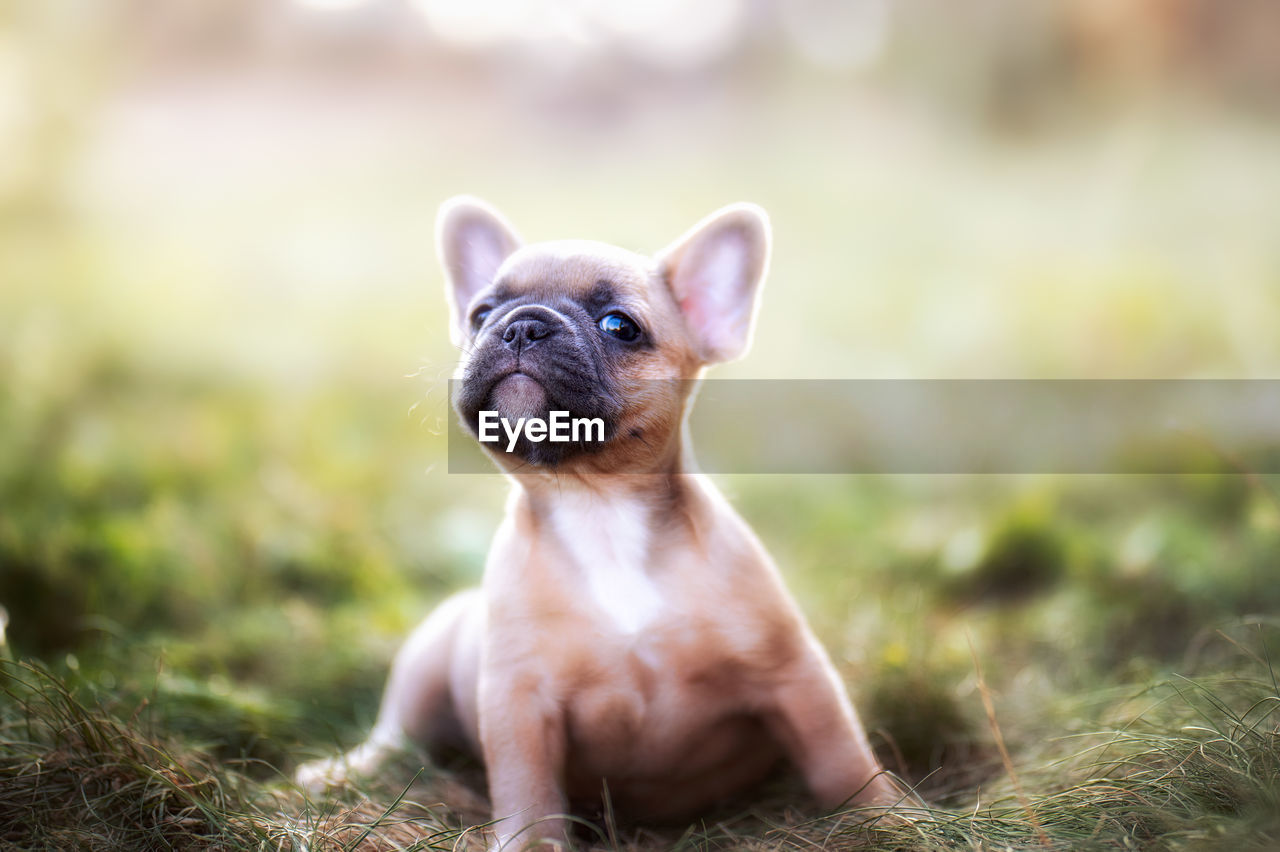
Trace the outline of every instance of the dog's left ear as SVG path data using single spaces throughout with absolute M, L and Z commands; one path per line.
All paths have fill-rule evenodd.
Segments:
M 761 284 L 767 269 L 770 251 L 770 230 L 766 212 L 757 205 L 744 203 L 727 206 L 705 218 L 678 240 L 656 256 L 658 268 L 680 307 L 700 358 L 705 364 L 729 361 L 744 355 L 750 342 Z
M 451 316 L 451 337 L 455 345 L 461 345 L 470 332 L 466 313 L 473 298 L 479 291 L 490 285 L 503 261 L 521 245 L 520 237 L 503 216 L 487 203 L 471 196 L 459 196 L 446 201 L 440 208 L 437 218 L 437 249 L 445 269 L 447 281 L 446 294 Z

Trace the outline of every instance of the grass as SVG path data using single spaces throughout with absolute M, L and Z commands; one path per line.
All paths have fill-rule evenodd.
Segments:
M 398 797 L 379 807 L 365 801 L 317 805 L 307 801 L 280 776 L 265 782 L 262 764 L 251 779 L 244 763 L 219 761 L 210 752 L 157 735 L 146 719 L 148 701 L 144 699 L 125 716 L 115 697 L 111 705 L 75 694 L 79 679 L 60 677 L 37 664 L 4 662 L 0 675 L 7 703 L 0 728 L 0 826 L 0 841 L 15 849 L 322 849 L 457 848 L 453 842 L 465 832 L 441 821 L 440 807 L 423 807 Z
M 609 820 L 587 826 L 584 838 L 600 849 L 788 849 L 861 847 L 891 849 L 1272 848 L 1280 839 L 1280 691 L 1268 654 L 1280 636 L 1280 624 L 1253 622 L 1221 634 L 1214 669 L 1232 671 L 1196 679 L 1179 677 L 1137 690 L 1113 688 L 1072 707 L 1074 723 L 1097 726 L 1088 732 L 1054 737 L 1040 754 L 1022 756 L 978 788 L 963 790 L 952 807 L 903 806 L 900 820 L 848 810 L 821 817 L 796 807 L 794 782 L 776 782 L 744 810 L 724 812 L 682 832 L 621 831 Z M 208 751 L 166 735 L 152 716 L 149 700 L 123 701 L 119 692 L 107 697 L 77 674 L 55 673 L 37 664 L 6 661 L 0 671 L 6 701 L 0 723 L 0 839 L 13 849 L 283 849 L 336 850 L 480 848 L 480 798 L 450 771 L 424 767 L 397 780 L 389 777 L 337 800 L 310 802 L 271 767 L 218 760 Z M 992 734 L 1000 735 L 995 710 L 988 706 Z

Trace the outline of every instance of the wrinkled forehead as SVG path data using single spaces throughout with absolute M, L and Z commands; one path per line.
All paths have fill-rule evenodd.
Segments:
M 573 297 L 583 297 L 607 285 L 620 294 L 643 295 L 648 291 L 652 262 L 649 258 L 608 244 L 585 241 L 559 241 L 528 245 L 511 254 L 498 270 L 494 283 L 495 290 L 504 291 L 513 295 L 532 292 L 552 292 Z

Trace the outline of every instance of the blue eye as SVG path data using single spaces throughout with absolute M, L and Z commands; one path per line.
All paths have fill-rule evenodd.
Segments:
M 629 317 L 619 312 L 612 312 L 601 318 L 598 324 L 600 329 L 605 333 L 626 342 L 632 342 L 638 339 L 641 333 L 640 327 Z

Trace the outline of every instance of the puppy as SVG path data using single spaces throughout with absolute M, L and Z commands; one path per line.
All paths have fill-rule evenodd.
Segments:
M 301 767 L 298 782 L 312 789 L 375 770 L 385 756 L 409 742 L 429 749 L 457 745 L 482 756 L 487 772 L 499 849 L 568 841 L 567 812 L 598 809 L 604 789 L 618 812 L 638 820 L 666 821 L 688 817 L 762 779 L 780 759 L 790 759 L 824 807 L 850 802 L 891 806 L 901 795 L 877 762 L 838 676 L 754 534 L 707 480 L 694 472 L 682 429 L 692 388 L 706 366 L 736 358 L 747 350 L 770 249 L 770 230 L 763 210 L 745 203 L 718 210 L 653 258 L 590 241 L 524 244 L 501 215 L 477 200 L 459 197 L 441 207 L 437 243 L 446 270 L 453 340 L 465 353 L 455 382 L 454 405 L 464 424 L 481 437 L 497 417 L 510 425 L 566 413 L 598 426 L 591 440 L 554 441 L 529 429 L 482 444 L 513 484 L 506 515 L 496 533 L 480 587 L 443 602 L 409 638 L 394 662 L 376 725 L 367 741 L 346 756 Z

